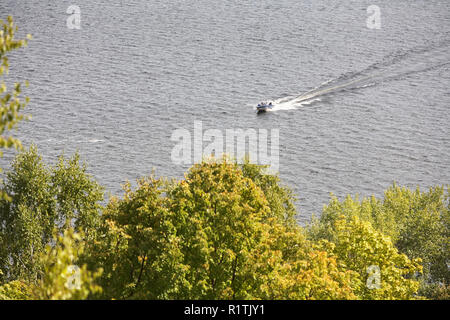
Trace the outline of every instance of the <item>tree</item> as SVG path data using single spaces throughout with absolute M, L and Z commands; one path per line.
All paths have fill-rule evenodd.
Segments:
M 405 254 L 411 259 L 421 258 L 423 265 L 424 286 L 427 283 L 441 283 L 448 284 L 450 280 L 450 272 L 448 268 L 450 257 L 449 245 L 450 241 L 450 213 L 448 199 L 448 192 L 446 196 L 443 187 L 436 186 L 423 193 L 419 188 L 412 190 L 394 184 L 384 192 L 384 198 L 380 200 L 373 197 L 360 200 L 356 196 L 353 200 L 349 195 L 341 202 L 333 196 L 328 206 L 325 207 L 319 220 L 314 219 L 309 231 L 314 238 L 320 238 L 329 239 L 333 232 L 334 225 L 339 216 L 343 215 L 349 219 L 354 216 L 370 223 L 376 230 L 389 237 L 394 245 L 400 252 Z
M 74 233 L 73 228 L 66 229 L 63 235 L 58 235 L 56 231 L 53 238 L 54 244 L 46 246 L 45 250 L 39 254 L 39 262 L 43 267 L 39 279 L 35 284 L 19 280 L 15 280 L 0 286 L 0 300 L 66 300 L 85 299 L 90 295 L 101 292 L 101 287 L 95 284 L 95 279 L 101 275 L 103 269 L 99 269 L 94 272 L 87 271 L 86 265 L 78 266 L 79 260 L 79 256 L 83 254 L 85 246 L 85 235 Z
M 247 159 L 240 167 L 244 177 L 249 178 L 262 190 L 268 202 L 272 216 L 276 217 L 278 219 L 283 223 L 287 225 L 292 226 L 297 224 L 295 217 L 297 214 L 297 210 L 294 203 L 295 199 L 292 190 L 285 186 L 281 185 L 281 181 L 277 175 L 266 174 L 265 171 L 268 166 L 252 164 Z
M 0 269 L 4 274 L 0 276 L 3 281 L 11 281 L 19 279 L 35 283 L 43 267 L 40 263 L 39 256 L 47 244 L 51 244 L 54 228 L 58 229 L 61 234 L 70 227 L 74 227 L 77 232 L 84 231 L 87 240 L 93 239 L 100 219 L 100 203 L 103 199 L 103 190 L 86 172 L 86 166 L 80 165 L 78 154 L 67 160 L 62 156 L 54 167 L 45 166 L 35 147 L 31 146 L 29 150 L 18 155 L 11 165 L 12 169 L 6 175 L 6 181 L 1 188 L 11 200 L 0 199 Z
M 33 299 L 33 288 L 23 281 L 15 280 L 0 286 L 0 300 L 29 300 Z
M 239 165 L 226 159 L 209 161 L 194 165 L 180 182 L 169 182 L 151 177 L 139 180 L 136 190 L 131 190 L 130 185 L 126 185 L 123 199 L 113 198 L 105 209 L 101 231 L 86 260 L 93 269 L 103 265 L 105 271 L 99 282 L 104 290 L 100 298 L 179 299 L 317 299 L 321 298 L 336 299 L 354 298 L 351 287 L 351 273 L 339 269 L 335 258 L 328 256 L 326 252 L 312 249 L 312 244 L 305 239 L 300 227 L 288 224 L 278 205 L 273 211 L 262 190 L 253 180 L 246 176 Z M 271 188 L 276 188 L 276 181 L 271 181 Z
M 392 237 L 395 244 L 399 250 L 407 255 L 411 258 L 420 258 L 423 260 L 424 272 L 424 277 L 427 282 L 440 282 L 450 284 L 450 271 L 448 267 L 450 260 L 450 252 L 449 248 L 450 240 L 450 211 L 445 199 L 444 188 L 438 186 L 430 188 L 428 192 L 421 192 L 419 188 L 411 190 L 394 185 L 385 192 L 382 210 L 382 215 L 387 216 L 393 216 L 395 223 L 392 224 L 394 231 Z
M 419 286 L 419 282 L 412 278 L 415 274 L 422 272 L 421 259 L 410 260 L 406 255 L 399 253 L 392 243 L 389 238 L 374 229 L 370 223 L 362 221 L 356 216 L 348 220 L 342 217 L 337 220 L 335 225 L 336 229 L 333 239 L 334 249 L 331 251 L 338 257 L 338 261 L 342 263 L 347 270 L 353 270 L 359 274 L 359 279 L 354 288 L 356 295 L 363 299 L 413 299 L 418 290 Z M 374 267 L 378 269 L 380 278 L 379 287 L 370 287 L 368 283 L 371 273 L 370 269 Z
M 364 205 L 348 196 L 342 203 L 334 196 L 329 205 L 324 207 L 322 218 L 314 222 L 309 230 L 309 237 L 319 243 L 327 251 L 333 254 L 346 270 L 355 271 L 359 276 L 355 278 L 353 288 L 357 296 L 363 299 L 410 299 L 416 296 L 420 283 L 413 277 L 422 272 L 421 259 L 409 259 L 406 255 L 399 253 L 389 237 L 376 230 L 369 221 L 361 219 L 371 212 L 366 204 L 375 202 L 366 199 Z M 380 272 L 380 284 L 379 288 L 367 286 L 367 281 L 370 275 L 370 268 L 377 268 Z
M 102 222 L 97 240 L 89 246 L 88 255 L 83 259 L 89 264 L 91 269 L 95 269 L 100 266 L 105 270 L 98 283 L 103 287 L 103 292 L 100 298 L 129 299 L 157 299 L 180 298 L 185 297 L 182 289 L 189 286 L 183 277 L 188 267 L 183 265 L 182 255 L 180 250 L 181 244 L 174 225 L 173 212 L 169 211 L 167 200 L 163 195 L 165 191 L 165 181 L 150 177 L 139 180 L 137 189 L 133 191 L 129 183 L 124 186 L 125 194 L 123 199 L 111 198 L 102 216 Z
M 256 247 L 263 239 L 265 225 L 263 220 L 270 217 L 270 209 L 262 191 L 252 180 L 243 176 L 242 172 L 236 164 L 225 159 L 221 162 L 214 162 L 197 164 L 192 167 L 186 176 L 185 180 L 180 182 L 169 194 L 171 201 L 171 210 L 175 212 L 177 230 L 182 240 L 185 263 L 190 267 L 186 278 L 192 286 L 188 295 L 198 298 L 215 299 L 247 298 L 252 295 L 247 289 L 252 276 L 249 269 L 245 268 L 246 262 L 252 255 Z
M 245 289 L 239 284 L 243 278 L 241 266 L 249 255 L 258 235 L 259 221 L 262 216 L 268 215 L 269 209 L 260 189 L 248 178 L 244 178 L 237 165 L 226 162 L 194 165 L 184 180 L 162 189 L 162 181 L 153 179 L 139 181 L 137 190 L 133 192 L 128 188 L 123 200 L 112 199 L 105 212 L 104 217 L 108 232 L 104 238 L 114 239 L 106 246 L 111 254 L 102 260 L 109 266 L 105 268 L 105 279 L 117 279 L 120 283 L 113 283 L 119 288 L 113 291 L 121 297 L 174 298 L 219 298 L 245 296 Z M 94 252 L 108 252 L 101 249 Z
M 279 299 L 312 300 L 328 300 L 357 299 L 352 288 L 353 277 L 357 276 L 354 271 L 345 270 L 339 266 L 336 258 L 305 238 L 301 227 L 289 227 L 279 224 L 275 224 L 268 231 L 269 233 L 251 258 L 247 263 L 254 276 L 254 287 L 253 298 L 270 300 Z
M 17 149 L 21 149 L 21 144 L 19 140 L 11 136 L 4 136 L 5 132 L 14 128 L 15 128 L 18 122 L 23 119 L 23 115 L 19 113 L 26 105 L 28 102 L 28 98 L 22 100 L 20 96 L 21 92 L 21 83 L 15 83 L 12 91 L 8 92 L 3 76 L 8 73 L 9 65 L 7 54 L 11 51 L 15 50 L 27 45 L 27 39 L 15 40 L 15 32 L 19 29 L 14 25 L 12 17 L 9 16 L 6 23 L 0 20 L 0 77 L 2 77 L 0 84 L 0 156 L 3 155 L 1 148 L 8 148 L 13 147 Z M 0 193 L 1 197 L 8 199 L 7 195 L 3 193 Z M 32 39 L 30 35 L 27 35 L 28 39 Z
M 38 283 L 34 288 L 33 298 L 43 300 L 79 300 L 86 299 L 90 294 L 94 294 L 102 291 L 100 287 L 93 282 L 101 275 L 103 269 L 98 269 L 95 273 L 88 271 L 86 265 L 77 266 L 78 260 L 78 256 L 83 254 L 85 243 L 81 240 L 86 238 L 81 234 L 74 233 L 73 229 L 69 228 L 65 230 L 63 235 L 55 236 L 56 246 L 47 245 L 44 252 L 40 254 L 40 262 L 44 267 L 42 274 Z

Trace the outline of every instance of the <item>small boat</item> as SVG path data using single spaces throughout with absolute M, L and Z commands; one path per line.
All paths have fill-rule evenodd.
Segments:
M 257 112 L 258 113 L 265 112 L 270 109 L 272 109 L 274 105 L 273 104 L 272 102 L 262 102 L 258 104 L 256 108 Z

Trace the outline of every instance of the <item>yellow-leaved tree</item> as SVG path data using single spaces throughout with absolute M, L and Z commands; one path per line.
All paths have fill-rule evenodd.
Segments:
M 99 230 L 99 236 L 89 249 L 86 259 L 92 270 L 100 266 L 105 270 L 99 282 L 105 291 L 96 297 L 122 299 L 354 299 L 351 282 L 353 272 L 348 272 L 339 268 L 336 258 L 317 248 L 303 236 L 301 228 L 291 223 L 291 205 L 288 194 L 276 186 L 277 179 L 262 176 L 262 167 L 251 167 L 251 174 L 233 161 L 222 159 L 202 162 L 193 166 L 181 181 L 167 182 L 152 177 L 140 180 L 135 191 L 127 184 L 123 199 L 113 198 L 102 216 L 104 225 Z M 263 189 L 288 196 L 278 201 L 271 195 L 273 201 L 268 201 Z M 258 177 L 258 181 L 253 181 L 250 177 Z
M 342 203 L 334 196 L 329 205 L 325 206 L 320 220 L 315 220 L 309 230 L 309 235 L 312 240 L 317 242 L 320 247 L 336 257 L 341 268 L 353 271 L 358 275 L 353 278 L 353 288 L 356 295 L 362 299 L 412 299 L 416 298 L 419 287 L 418 277 L 422 271 L 421 259 L 410 259 L 404 254 L 400 253 L 393 243 L 390 237 L 375 229 L 369 221 L 363 220 L 360 216 L 364 214 L 358 201 L 348 197 Z

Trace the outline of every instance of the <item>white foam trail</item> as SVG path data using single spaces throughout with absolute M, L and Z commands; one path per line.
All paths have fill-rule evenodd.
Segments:
M 319 96 L 331 92 L 347 87 L 352 84 L 371 78 L 371 76 L 367 77 L 353 80 L 343 84 L 330 87 L 327 88 L 326 86 L 335 80 L 331 79 L 324 82 L 315 88 L 306 92 L 301 95 L 296 97 L 292 96 L 288 97 L 285 97 L 272 101 L 274 108 L 267 110 L 272 112 L 289 110 L 293 110 L 305 105 L 311 104 L 312 102 L 321 100 Z
M 283 97 L 285 98 L 278 99 L 274 101 L 273 100 L 274 106 L 274 107 L 268 111 L 274 112 L 278 111 L 293 110 L 298 108 L 304 105 L 308 105 L 314 102 L 314 101 L 318 101 L 322 100 L 319 98 L 307 99 L 303 99 L 291 97 Z

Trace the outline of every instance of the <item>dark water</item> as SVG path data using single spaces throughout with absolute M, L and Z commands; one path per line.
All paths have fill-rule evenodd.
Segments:
M 214 1 L 143 1 L 32 1 L 0 0 L 0 17 L 13 16 L 20 27 L 20 34 L 31 33 L 34 39 L 27 48 L 12 55 L 10 75 L 18 79 L 28 79 L 31 85 L 26 92 L 31 100 L 27 110 L 33 117 L 31 121 L 21 124 L 17 133 L 25 145 L 34 142 L 49 161 L 64 151 L 67 155 L 79 149 L 91 172 L 111 193 L 120 193 L 120 183 L 149 174 L 154 167 L 157 175 L 181 177 L 187 167 L 174 164 L 170 159 L 174 143 L 170 138 L 173 131 L 180 127 L 193 131 L 194 120 L 202 120 L 204 129 L 251 128 L 280 128 L 280 174 L 284 182 L 294 189 L 299 198 L 300 221 L 308 220 L 312 212 L 319 212 L 331 193 L 346 194 L 378 195 L 393 182 L 425 188 L 435 184 L 447 184 L 450 180 L 450 0 L 411 1 L 344 1 L 340 0 Z M 74 3 L 81 8 L 81 30 L 68 30 L 66 9 Z M 259 100 L 286 101 L 276 111 L 257 117 L 253 107 Z M 377 4 L 381 10 L 381 30 L 366 27 L 367 6 Z M 302 101 L 293 99 L 317 87 L 317 91 Z M 10 161 L 7 155 L 1 163 Z

